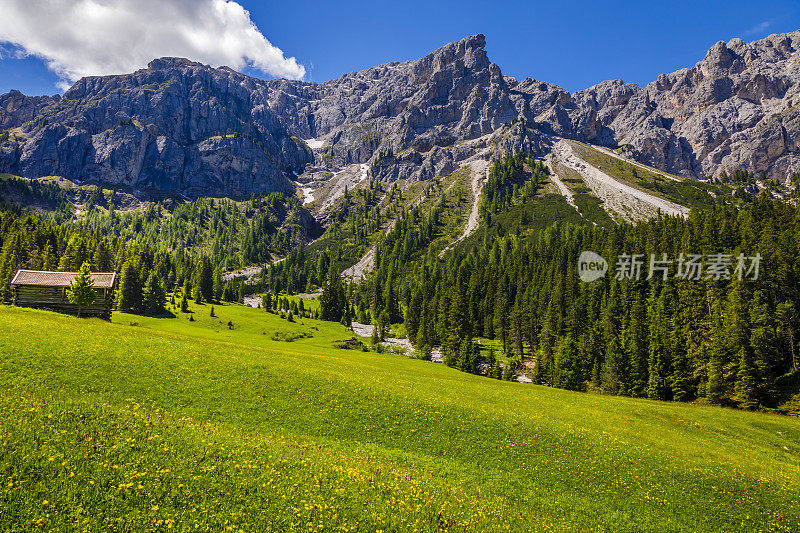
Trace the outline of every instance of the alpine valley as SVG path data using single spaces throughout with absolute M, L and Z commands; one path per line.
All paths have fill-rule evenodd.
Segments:
M 660 76 L 644 87 L 614 79 L 573 93 L 545 81 L 509 78 L 486 56 L 484 35 L 465 37 L 414 61 L 387 63 L 322 83 L 258 78 L 180 58 L 163 57 L 130 74 L 82 78 L 60 96 L 27 96 L 15 90 L 0 96 L 0 303 L 14 304 L 17 270 L 77 272 L 87 291 L 89 271 L 117 273 L 112 320 L 80 319 L 49 311 L 0 304 L 0 528 L 9 529 L 161 530 L 394 531 L 596 530 L 601 531 L 795 531 L 800 520 L 800 345 L 800 30 L 747 43 L 737 38 L 716 44 L 693 66 Z M 590 251 L 605 275 L 581 282 L 579 258 Z

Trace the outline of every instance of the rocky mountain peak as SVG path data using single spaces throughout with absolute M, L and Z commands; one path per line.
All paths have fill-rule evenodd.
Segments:
M 147 70 L 166 70 L 176 68 L 195 67 L 202 68 L 207 67 L 201 63 L 196 62 L 185 58 L 175 57 L 163 57 L 152 60 L 148 63 Z
M 696 65 L 661 76 L 645 87 L 613 79 L 571 94 L 555 84 L 529 78 L 520 81 L 504 75 L 485 53 L 486 36 L 477 34 L 443 46 L 415 61 L 387 63 L 322 83 L 255 79 L 226 67 L 212 68 L 184 58 L 164 57 L 131 74 L 82 78 L 62 97 L 28 97 L 16 91 L 0 96 L 0 131 L 19 128 L 22 134 L 6 135 L 0 149 L 0 170 L 29 176 L 60 175 L 75 179 L 96 179 L 140 189 L 178 190 L 185 194 L 246 195 L 250 193 L 294 189 L 287 176 L 302 172 L 308 163 L 333 171 L 355 163 L 371 165 L 378 179 L 425 179 L 451 172 L 487 147 L 476 141 L 496 135 L 504 125 L 521 118 L 503 132 L 502 149 L 545 150 L 547 144 L 542 132 L 613 147 L 623 146 L 628 156 L 671 173 L 700 177 L 740 168 L 782 179 L 800 166 L 795 160 L 800 144 L 800 35 L 800 30 L 747 43 L 740 39 L 716 42 Z M 315 138 L 313 151 L 301 139 Z

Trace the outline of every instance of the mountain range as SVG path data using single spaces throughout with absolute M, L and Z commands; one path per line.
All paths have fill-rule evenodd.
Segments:
M 477 169 L 509 152 L 524 152 L 541 158 L 558 156 L 554 148 L 562 138 L 614 149 L 619 156 L 679 177 L 706 178 L 739 168 L 783 182 L 799 166 L 795 158 L 800 138 L 800 30 L 747 43 L 738 38 L 715 44 L 697 65 L 661 76 L 644 87 L 614 79 L 574 93 L 543 81 L 507 77 L 486 55 L 484 35 L 475 35 L 447 45 L 416 61 L 387 63 L 322 83 L 256 79 L 226 67 L 214 68 L 181 58 L 157 58 L 146 68 L 130 74 L 82 78 L 61 96 L 27 96 L 15 91 L 0 96 L 0 171 L 29 178 L 60 176 L 76 182 L 97 182 L 130 188 L 137 195 L 176 193 L 189 197 L 214 196 L 240 197 L 275 191 L 315 190 L 355 164 L 348 179 L 423 180 L 448 175 L 468 163 Z

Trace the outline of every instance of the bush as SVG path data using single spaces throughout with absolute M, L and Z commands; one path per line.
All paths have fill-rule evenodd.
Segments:
M 290 332 L 277 331 L 271 336 L 272 341 L 291 342 L 295 340 L 303 338 L 310 338 L 314 336 L 308 331 L 304 332 L 296 332 L 298 331 Z

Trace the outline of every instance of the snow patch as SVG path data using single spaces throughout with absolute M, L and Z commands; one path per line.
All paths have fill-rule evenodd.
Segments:
M 324 141 L 320 140 L 316 140 L 315 138 L 311 138 L 309 139 L 305 139 L 304 141 L 312 150 L 321 148 L 324 144 Z
M 303 187 L 302 190 L 304 196 L 303 201 L 303 205 L 306 205 L 314 201 L 313 189 L 309 187 Z
M 313 193 L 314 189 L 310 187 L 304 187 L 302 183 L 295 181 L 295 186 L 301 190 L 303 194 L 303 205 L 306 205 L 314 201 L 314 195 Z

